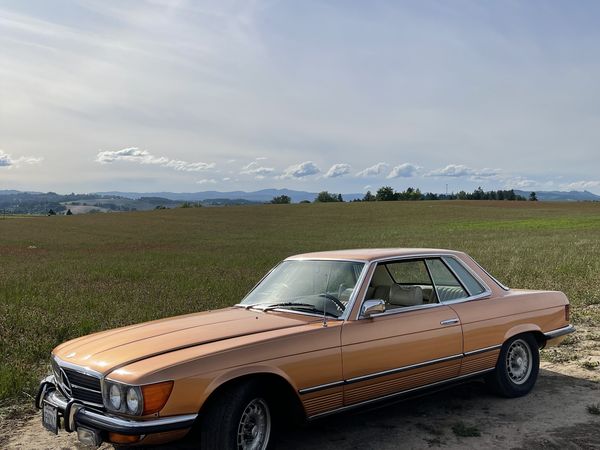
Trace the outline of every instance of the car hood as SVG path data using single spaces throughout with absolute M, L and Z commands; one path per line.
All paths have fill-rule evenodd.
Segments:
M 54 349 L 53 354 L 64 362 L 106 374 L 124 365 L 150 357 L 186 348 L 237 337 L 304 325 L 308 323 L 318 321 L 318 317 L 270 312 L 266 313 L 238 308 L 229 308 L 221 310 L 192 314 L 149 322 L 97 333 L 69 341 Z

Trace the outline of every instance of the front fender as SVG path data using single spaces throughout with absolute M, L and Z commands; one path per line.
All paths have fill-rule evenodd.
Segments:
M 243 377 L 255 375 L 273 375 L 277 376 L 285 381 L 295 393 L 299 401 L 298 389 L 295 384 L 284 371 L 279 368 L 263 364 L 255 364 L 255 365 L 233 368 L 216 376 L 206 387 L 202 396 L 202 404 L 220 387 L 229 382 Z

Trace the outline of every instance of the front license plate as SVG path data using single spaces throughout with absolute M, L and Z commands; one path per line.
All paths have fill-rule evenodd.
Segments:
M 44 402 L 42 412 L 42 422 L 44 427 L 55 434 L 58 434 L 58 424 L 59 422 L 58 411 L 56 407 L 48 403 Z

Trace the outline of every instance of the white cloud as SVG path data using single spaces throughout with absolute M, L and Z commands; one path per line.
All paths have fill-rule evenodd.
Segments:
M 349 173 L 350 173 L 351 167 L 349 164 L 343 163 L 337 163 L 339 164 L 334 164 L 327 172 L 324 176 L 327 178 L 333 178 L 340 177 Z
M 197 181 L 197 184 L 214 184 L 218 182 L 214 179 L 202 179 Z
M 241 168 L 240 174 L 254 175 L 256 178 L 261 179 L 270 174 L 274 171 L 274 168 L 270 167 L 259 166 L 259 164 L 255 161 L 254 161 Z
M 307 161 L 299 164 L 290 166 L 286 168 L 282 175 L 279 176 L 280 179 L 301 178 L 320 173 L 320 169 L 311 161 Z
M 143 164 L 159 165 L 163 167 L 167 167 L 178 171 L 199 172 L 216 167 L 214 163 L 192 162 L 171 159 L 163 156 L 155 156 L 145 150 L 141 150 L 136 147 L 132 147 L 114 151 L 102 151 L 98 152 L 95 161 L 102 164 L 109 164 L 118 161 L 125 161 Z
M 519 176 L 511 177 L 502 180 L 505 188 L 511 189 L 512 188 L 522 189 L 526 188 L 530 188 L 535 186 L 539 186 L 540 183 L 534 180 Z
M 576 190 L 586 190 L 600 187 L 600 181 L 577 181 L 570 183 L 565 183 L 560 185 L 561 189 L 569 191 Z
M 387 177 L 389 179 L 393 178 L 406 177 L 411 177 L 415 176 L 417 172 L 421 167 L 415 165 L 410 163 L 405 163 L 394 167 L 390 173 Z
M 361 171 L 356 174 L 357 177 L 362 177 L 364 178 L 369 177 L 373 177 L 383 174 L 381 173 L 389 167 L 388 163 L 380 162 L 372 166 L 368 167 Z
M 15 159 L 11 157 L 11 155 L 7 153 L 0 149 L 0 167 L 18 167 L 22 164 L 38 164 L 44 159 L 40 157 L 34 157 L 30 156 L 20 157 Z
M 450 164 L 443 168 L 434 170 L 426 174 L 429 176 L 452 177 L 462 177 L 469 176 L 485 178 L 495 176 L 500 172 L 499 169 L 492 169 L 488 168 L 478 169 L 474 169 L 464 165 L 460 165 Z

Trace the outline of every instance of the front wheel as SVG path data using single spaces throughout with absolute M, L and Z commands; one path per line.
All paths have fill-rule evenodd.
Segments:
M 525 395 L 530 392 L 536 382 L 539 370 L 539 348 L 537 342 L 533 336 L 528 334 L 513 337 L 503 344 L 495 370 L 486 379 L 487 382 L 494 391 L 502 396 L 511 398 Z
M 272 413 L 266 390 L 258 383 L 248 382 L 231 387 L 224 391 L 212 402 L 204 413 L 200 431 L 201 450 L 264 450 L 268 447 L 272 432 Z

